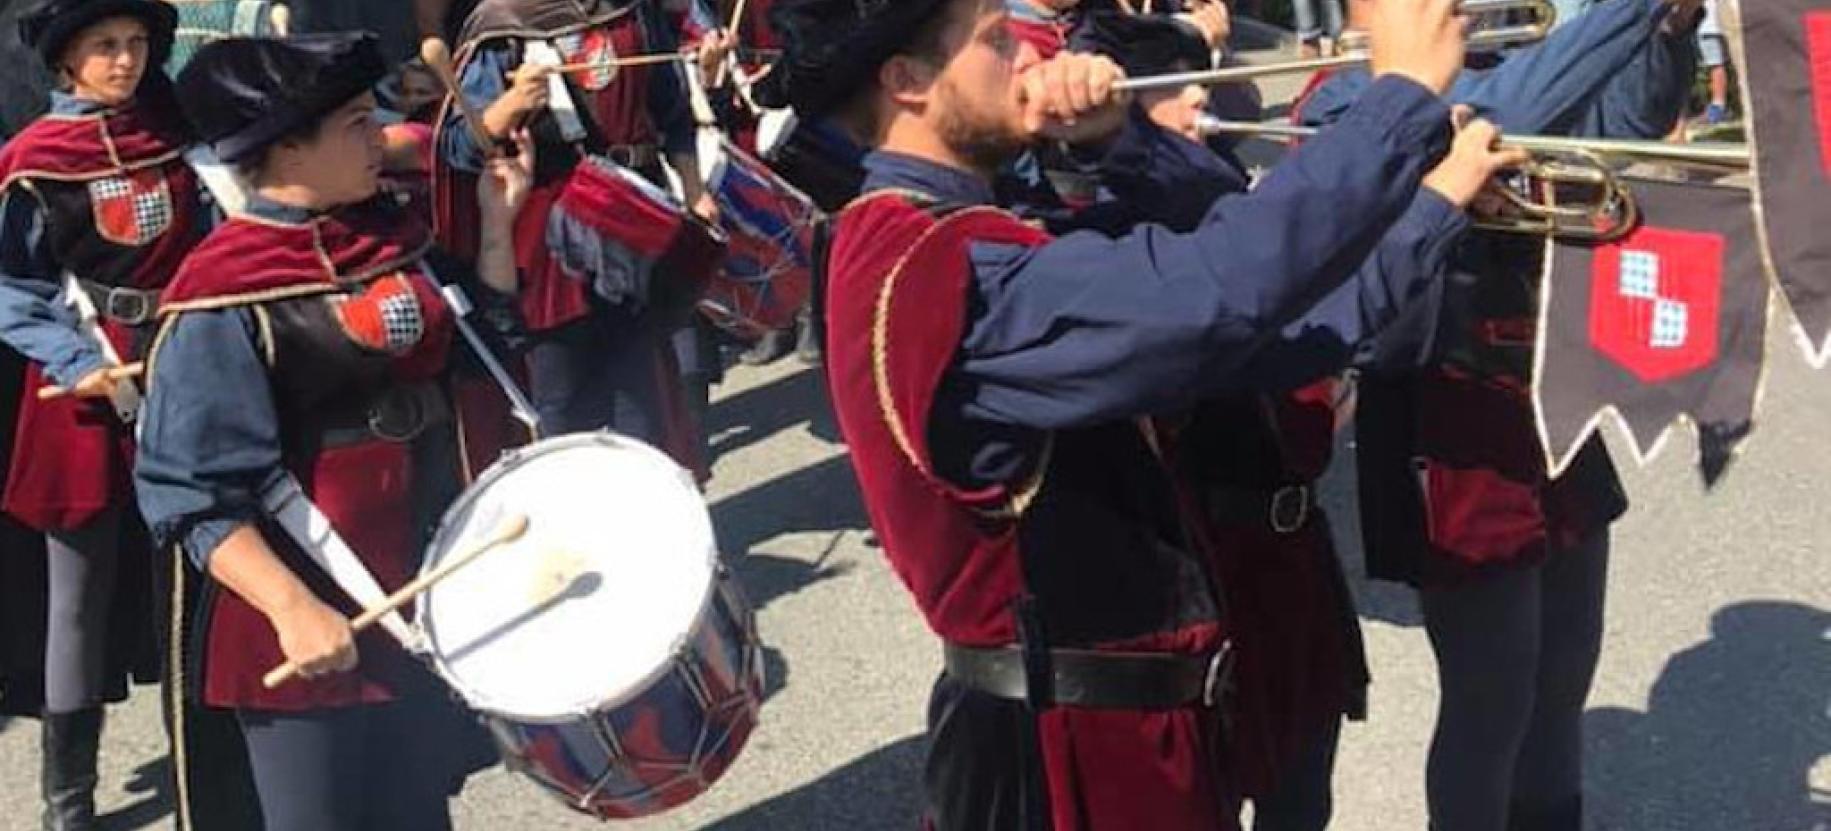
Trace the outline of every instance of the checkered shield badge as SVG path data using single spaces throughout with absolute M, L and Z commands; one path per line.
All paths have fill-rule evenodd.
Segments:
M 1700 438 L 1700 470 L 1711 484 L 1723 473 L 1737 443 L 1749 434 L 1763 358 L 1770 291 L 1757 243 L 1751 199 L 1747 189 L 1717 185 L 1634 180 L 1630 184 L 1649 222 L 1618 242 L 1592 246 L 1553 242 L 1548 259 L 1534 388 L 1542 438 L 1552 470 L 1561 471 L 1607 415 L 1614 415 L 1632 438 L 1636 458 L 1644 464 L 1658 452 L 1673 424 L 1688 423 Z
M 155 166 L 122 175 L 94 180 L 88 186 L 97 233 L 106 240 L 120 245 L 137 248 L 151 243 L 171 227 L 174 220 L 173 202 L 169 186 L 161 169 Z
M 1813 365 L 1821 367 L 1831 358 L 1831 134 L 1831 0 L 1747 0 L 1738 4 L 1745 59 L 1740 64 L 1750 121 L 1750 139 L 1757 151 L 1758 192 L 1763 228 L 1775 271 Z

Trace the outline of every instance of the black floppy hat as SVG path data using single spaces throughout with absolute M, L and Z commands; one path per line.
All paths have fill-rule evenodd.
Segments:
M 762 94 L 773 103 L 786 104 L 806 119 L 828 115 L 845 103 L 875 77 L 880 66 L 904 49 L 916 31 L 947 8 L 952 0 L 782 0 L 770 9 L 769 21 L 784 43 L 783 57 L 765 80 Z
M 233 164 L 245 161 L 287 135 L 309 125 L 371 89 L 389 72 L 375 35 L 367 33 L 297 35 L 290 38 L 230 38 L 201 47 L 176 80 L 181 107 L 199 138 L 209 143 L 221 160 Z
M 177 9 L 160 0 L 39 0 L 20 14 L 17 22 L 20 41 L 36 51 L 45 65 L 55 71 L 66 47 L 83 29 L 105 19 L 124 16 L 137 18 L 146 25 L 150 36 L 149 68 L 163 65 L 171 53 L 178 21 Z

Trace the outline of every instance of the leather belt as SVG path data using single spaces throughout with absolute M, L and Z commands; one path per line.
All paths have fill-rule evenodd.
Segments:
M 657 146 L 652 144 L 640 145 L 612 145 L 594 154 L 626 168 L 639 171 L 648 170 L 659 164 L 660 156 Z
M 89 296 L 99 315 L 108 320 L 130 327 L 140 327 L 153 322 L 157 315 L 160 302 L 160 292 L 156 290 L 145 290 L 107 285 L 92 281 L 79 279 L 78 283 Z
M 1230 646 L 1206 656 L 1154 653 L 1107 652 L 1076 649 L 1048 650 L 1052 689 L 1032 699 L 1028 685 L 1023 652 L 1019 647 L 975 648 L 948 643 L 943 648 L 947 676 L 970 689 L 1002 699 L 1095 709 L 1160 711 L 1195 706 L 1215 707 L 1229 683 L 1233 661 Z
M 1294 534 L 1307 526 L 1317 506 L 1316 490 L 1313 485 L 1306 483 L 1286 485 L 1267 489 L 1218 486 L 1208 488 L 1208 507 L 1214 519 L 1226 523 L 1263 526 L 1280 535 Z
M 428 427 L 451 420 L 451 409 L 441 389 L 433 382 L 389 387 L 374 398 L 362 416 L 362 422 L 327 427 L 319 433 L 319 450 L 326 450 L 378 441 L 409 442 L 416 438 Z

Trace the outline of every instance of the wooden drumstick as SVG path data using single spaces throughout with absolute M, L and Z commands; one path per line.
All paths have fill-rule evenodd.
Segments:
M 397 611 L 455 573 L 495 548 L 519 539 L 529 527 L 529 518 L 525 515 L 515 515 L 505 519 L 491 535 L 477 542 L 470 548 L 402 587 L 377 606 L 367 609 L 351 620 L 350 627 L 353 634 L 361 632 L 372 626 L 387 614 Z M 300 668 L 296 663 L 289 661 L 272 670 L 263 677 L 262 684 L 268 689 L 274 689 L 297 675 Z
M 423 62 L 434 71 L 446 88 L 479 150 L 486 157 L 492 155 L 497 144 L 485 128 L 482 119 L 462 94 L 454 69 L 450 49 L 442 38 L 434 36 L 423 39 L 421 45 L 420 56 Z
M 563 64 L 552 68 L 557 73 L 568 74 L 618 68 L 660 64 L 675 62 L 684 62 L 694 56 L 687 53 L 666 53 L 631 56 L 616 58 L 604 61 Z
M 136 362 L 125 365 L 107 368 L 104 372 L 104 379 L 110 382 L 116 382 L 140 376 L 144 373 L 144 363 Z M 38 399 L 42 401 L 52 400 L 70 396 L 74 394 L 72 389 L 59 386 L 46 386 L 39 389 L 37 393 Z

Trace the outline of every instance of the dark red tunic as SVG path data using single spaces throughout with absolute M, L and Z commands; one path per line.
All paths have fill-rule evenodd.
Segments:
M 298 225 L 245 217 L 228 221 L 188 258 L 168 291 L 162 337 L 192 312 L 248 307 L 262 323 L 258 346 L 270 368 L 269 387 L 279 422 L 283 464 L 386 591 L 403 586 L 419 569 L 427 522 L 422 500 L 454 487 L 459 453 L 452 443 L 428 452 L 419 441 L 449 439 L 451 434 L 431 429 L 418 440 L 390 440 L 376 436 L 324 445 L 325 430 L 367 414 L 366 404 L 392 387 L 444 381 L 454 320 L 420 263 L 430 244 L 427 230 L 390 206 L 372 205 L 342 210 Z M 265 689 L 259 679 L 284 658 L 269 620 L 238 596 L 207 581 L 198 637 L 202 702 L 210 706 L 280 711 L 298 711 L 392 700 L 408 668 L 406 655 L 388 636 L 372 633 L 358 637 L 362 660 L 357 671 Z M 321 570 L 303 556 L 283 529 L 263 521 L 264 539 L 319 597 L 350 614 L 358 610 Z M 407 307 L 418 321 L 416 341 L 402 343 L 398 322 Z
M 935 472 L 930 437 L 935 396 L 964 335 L 971 274 L 967 247 L 975 241 L 1040 246 L 1048 237 L 995 208 L 966 208 L 942 217 L 902 195 L 885 191 L 857 202 L 840 217 L 833 246 L 828 321 L 829 361 L 832 397 L 870 517 L 895 571 L 908 586 L 931 629 L 950 643 L 978 647 L 1009 646 L 1019 639 L 1014 607 L 1022 600 L 1037 607 L 1049 646 L 1208 655 L 1226 640 L 1207 567 L 1214 553 L 1193 523 L 1196 494 L 1173 470 L 1181 470 L 1173 438 L 1144 423 L 1119 423 L 1051 434 L 1044 463 L 1029 479 L 966 491 Z M 1236 807 L 1221 778 L 1214 711 L 1198 706 L 1159 712 L 1092 710 L 1054 705 L 1034 714 L 1016 705 L 980 708 L 936 698 L 959 719 L 937 731 L 931 764 L 966 778 L 1040 781 L 1039 810 L 1056 829 L 1231 829 Z M 1034 731 L 1033 749 L 1006 763 L 981 743 L 1009 731 Z M 946 810 L 994 817 L 997 806 L 944 806 Z
M 108 286 L 157 289 L 165 284 L 206 227 L 199 183 L 180 155 L 189 139 L 164 108 L 137 105 L 90 115 L 46 115 L 0 149 L 0 190 L 29 191 L 45 207 L 50 244 L 60 266 L 79 278 Z M 105 400 L 58 399 L 40 402 L 37 392 L 49 382 L 35 363 L 28 367 L 16 428 L 15 449 L 4 495 L 4 510 L 39 531 L 78 528 L 127 496 L 132 464 L 131 436 Z M 109 321 L 105 326 L 123 361 L 132 363 L 144 347 L 142 334 Z

